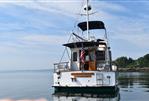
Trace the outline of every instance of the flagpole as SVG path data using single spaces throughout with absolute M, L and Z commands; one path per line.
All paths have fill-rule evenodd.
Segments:
M 80 57 L 81 63 L 81 69 L 83 73 L 84 70 L 85 58 L 85 51 L 83 47 L 83 43 L 82 46 Z

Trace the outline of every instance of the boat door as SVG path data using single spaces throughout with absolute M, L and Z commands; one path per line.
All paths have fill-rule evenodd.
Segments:
M 79 70 L 79 54 L 78 50 L 73 50 L 72 52 L 71 65 L 71 70 Z
M 89 62 L 89 70 L 96 70 L 96 61 L 95 50 L 89 50 L 90 61 Z
M 96 73 L 96 84 L 99 85 L 103 85 L 103 74 L 101 73 Z

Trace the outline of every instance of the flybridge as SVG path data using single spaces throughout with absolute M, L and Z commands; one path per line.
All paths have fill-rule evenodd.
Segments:
M 106 45 L 106 43 L 104 42 L 96 42 L 92 41 L 90 42 L 78 42 L 72 43 L 62 44 L 65 46 L 71 48 L 77 48 L 75 47 L 80 48 L 83 46 L 84 47 L 89 47 L 96 46 L 96 47 L 100 45 L 98 44 L 103 45 L 107 46 Z
M 101 21 L 89 21 L 88 24 L 88 30 L 97 29 L 105 29 L 104 23 Z M 78 24 L 78 26 L 82 31 L 86 31 L 87 29 L 87 22 L 82 22 Z

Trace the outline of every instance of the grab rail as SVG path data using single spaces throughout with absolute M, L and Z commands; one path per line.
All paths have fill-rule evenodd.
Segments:
M 69 62 L 61 62 L 59 63 L 54 63 L 54 72 L 67 71 L 69 70 L 69 64 L 68 66 Z

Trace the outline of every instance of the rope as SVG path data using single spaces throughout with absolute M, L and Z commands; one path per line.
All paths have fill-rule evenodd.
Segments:
M 66 51 L 69 59 L 70 61 L 71 59 L 69 55 L 69 52 L 68 51 L 66 46 L 63 52 L 62 56 L 59 62 L 60 64 L 65 54 L 65 50 Z M 77 22 L 79 21 L 79 16 L 77 16 L 76 19 L 77 19 L 74 23 L 74 29 L 72 31 L 73 33 L 75 28 L 76 29 Z M 70 40 L 72 36 L 72 33 L 71 33 L 69 38 L 67 42 L 67 44 Z M 82 1 L 81 6 L 82 7 L 83 7 L 83 6 L 85 2 L 85 1 L 86 0 Z M 79 12 L 80 14 L 82 9 L 82 8 L 81 8 Z
M 70 59 L 69 53 L 67 49 L 67 48 L 66 46 L 63 52 L 62 56 L 59 62 L 60 64 L 65 54 L 65 52 L 66 50 L 69 58 Z M 67 42 L 67 44 L 70 40 L 72 36 L 72 35 L 71 33 Z

